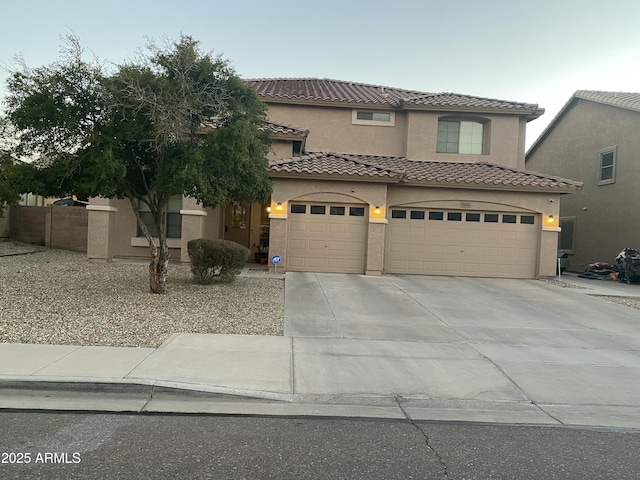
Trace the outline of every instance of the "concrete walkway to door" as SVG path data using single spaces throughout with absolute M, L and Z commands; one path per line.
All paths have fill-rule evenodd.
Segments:
M 412 418 L 433 418 L 488 421 L 512 414 L 515 423 L 556 423 L 640 428 L 640 311 L 589 296 L 589 289 L 564 289 L 535 280 L 486 279 L 452 277 L 396 276 L 369 277 L 358 275 L 287 273 L 286 282 L 285 336 L 292 337 L 294 393 L 301 395 L 310 394 L 338 397 L 394 396 L 401 399 Z M 624 286 L 626 294 L 640 294 L 640 286 Z

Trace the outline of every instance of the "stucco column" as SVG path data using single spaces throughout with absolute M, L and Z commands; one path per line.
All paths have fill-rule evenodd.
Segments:
M 550 199 L 549 203 L 547 203 L 541 217 L 542 228 L 540 240 L 540 248 L 538 274 L 540 277 L 556 275 L 558 240 L 558 236 L 561 231 L 559 224 L 560 211 L 559 195 Z
M 555 276 L 557 267 L 557 255 L 558 235 L 561 230 L 560 227 L 553 227 L 543 226 L 541 234 L 541 244 L 539 262 L 539 276 L 543 277 L 548 276 Z
M 90 199 L 90 204 L 86 206 L 88 213 L 87 252 L 87 257 L 92 260 L 108 262 L 112 261 L 113 257 L 113 236 L 115 233 L 115 226 L 116 216 L 118 209 L 110 204 L 112 200 L 100 197 L 94 197 Z
M 183 197 L 183 207 L 180 211 L 182 221 L 181 244 L 181 248 L 180 259 L 182 263 L 190 263 L 187 245 L 190 240 L 196 239 L 204 237 L 205 218 L 208 214 L 203 208 L 195 199 L 188 197 Z
M 277 267 L 278 272 L 284 272 L 286 269 L 287 260 L 286 255 L 287 233 L 287 213 L 286 205 L 281 205 L 281 210 L 277 210 L 277 204 L 272 203 L 272 209 L 269 216 L 270 220 L 269 243 L 269 265 L 270 271 L 276 270 L 271 262 L 272 255 L 279 255 L 281 258 L 281 262 Z
M 381 275 L 384 267 L 384 243 L 386 227 L 388 221 L 385 219 L 370 218 L 368 227 L 365 272 L 366 275 Z

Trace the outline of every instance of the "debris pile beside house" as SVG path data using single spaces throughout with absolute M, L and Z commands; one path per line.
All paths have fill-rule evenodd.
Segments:
M 616 264 L 612 264 L 603 262 L 596 262 L 588 265 L 583 274 L 579 275 L 582 278 L 609 279 L 627 283 L 640 283 L 640 251 L 632 248 L 624 248 L 616 257 Z
M 617 277 L 618 281 L 629 283 L 640 283 L 640 253 L 638 250 L 630 248 L 624 248 L 615 259 L 618 265 L 619 274 Z
M 618 275 L 619 271 L 617 266 L 609 263 L 601 262 L 596 262 L 588 265 L 581 277 L 587 278 L 606 279 L 615 279 Z

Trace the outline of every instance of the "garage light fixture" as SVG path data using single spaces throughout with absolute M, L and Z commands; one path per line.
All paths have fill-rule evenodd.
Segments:
M 547 219 L 548 224 L 549 223 L 553 223 L 554 221 L 554 217 L 553 215 L 549 215 Z
M 282 203 L 280 202 L 278 202 L 276 208 L 276 210 L 281 211 L 283 208 Z
M 374 212 L 376 215 L 380 214 L 381 211 L 379 206 L 375 206 Z

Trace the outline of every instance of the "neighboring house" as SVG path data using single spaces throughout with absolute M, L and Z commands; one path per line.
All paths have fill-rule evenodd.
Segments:
M 577 91 L 569 100 L 525 155 L 527 168 L 555 175 L 583 180 L 584 186 L 580 192 L 563 198 L 560 211 L 562 231 L 558 247 L 569 254 L 569 270 L 584 271 L 588 264 L 596 262 L 615 263 L 615 258 L 621 250 L 627 247 L 640 249 L 640 225 L 638 212 L 640 173 L 640 93 L 630 93 L 591 91 Z
M 274 140 L 270 162 L 274 188 L 270 205 L 230 205 L 225 208 L 203 209 L 190 198 L 177 199 L 171 210 L 174 235 L 169 240 L 174 255 L 187 262 L 186 241 L 196 237 L 227 238 L 254 248 L 268 244 L 270 257 L 277 254 L 281 257 L 280 271 L 345 272 L 367 274 L 396 273 L 525 278 L 555 274 L 560 195 L 577 191 L 581 183 L 524 170 L 526 123 L 544 113 L 537 105 L 448 93 L 436 94 L 326 79 L 249 79 L 268 108 Z M 90 258 L 108 259 L 124 256 L 148 256 L 145 239 L 138 234 L 133 214 L 123 200 L 92 199 L 90 206 L 88 252 Z

